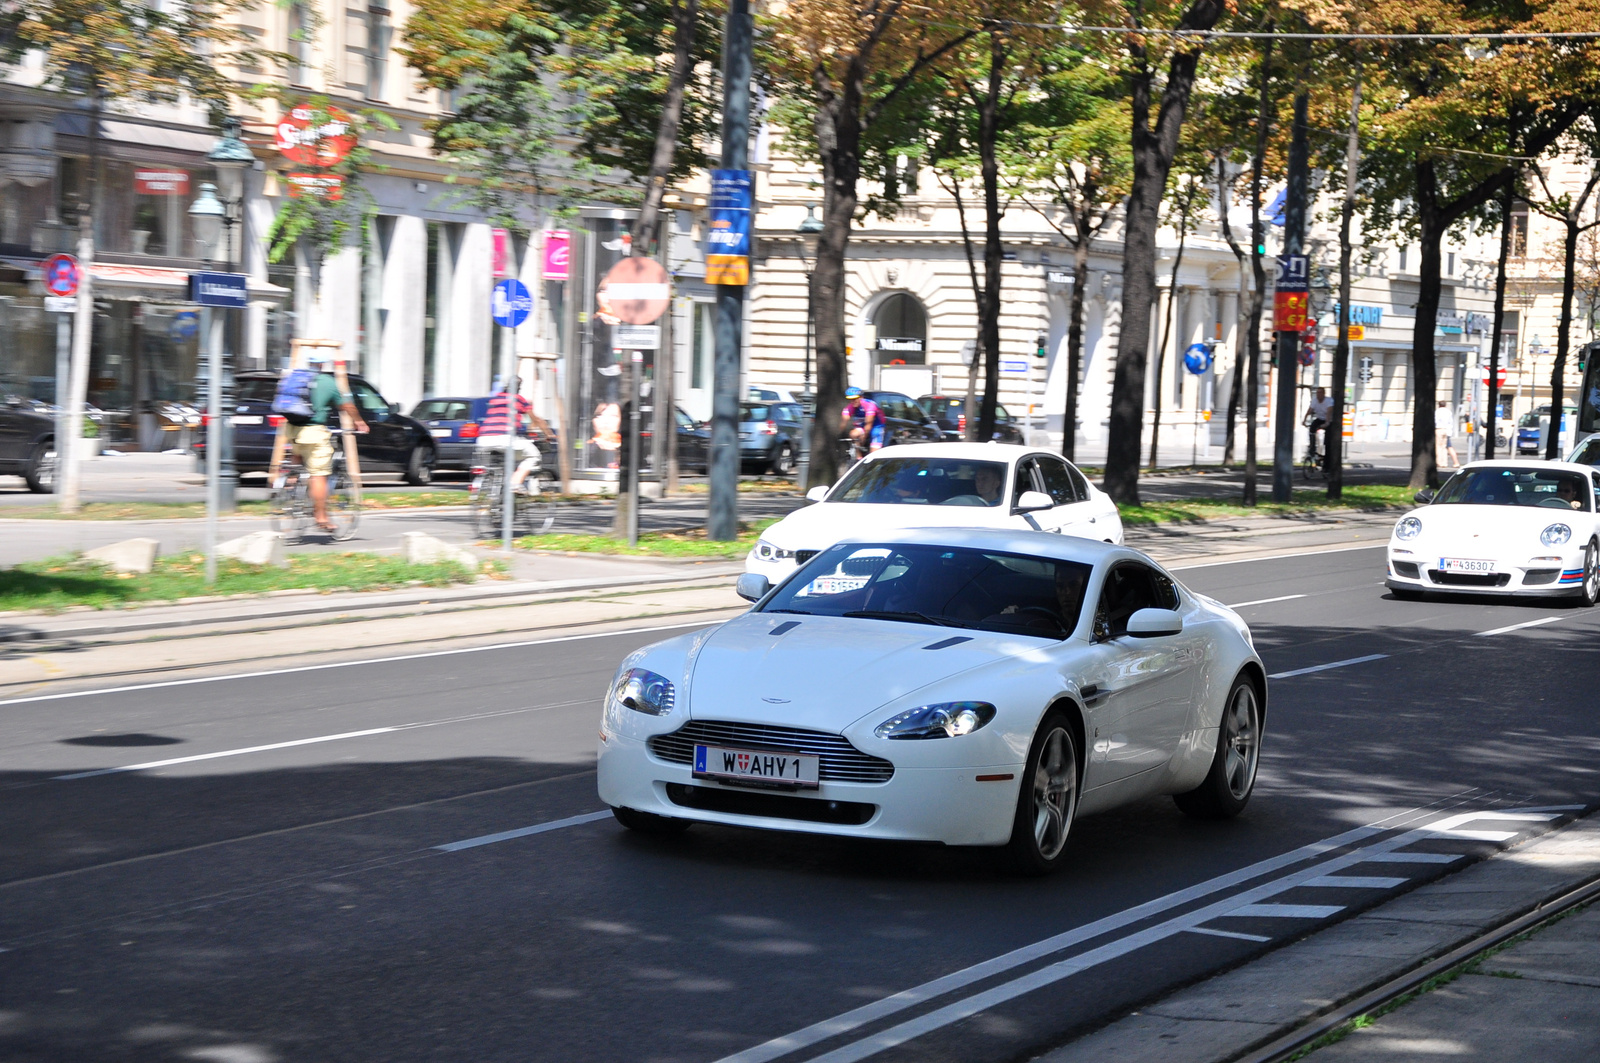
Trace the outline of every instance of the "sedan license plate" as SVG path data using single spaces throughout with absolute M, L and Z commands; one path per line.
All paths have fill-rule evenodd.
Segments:
M 698 745 L 694 747 L 693 775 L 698 778 L 708 778 L 731 783 L 790 789 L 797 788 L 816 789 L 819 784 L 819 756 Z
M 436 438 L 448 438 L 453 435 L 453 430 L 448 428 L 437 428 L 431 430 L 431 434 Z
M 258 415 L 239 416 L 237 415 L 232 418 L 234 425 L 259 425 L 263 423 L 263 417 Z
M 1491 574 L 1495 571 L 1493 561 L 1452 558 L 1441 558 L 1438 567 L 1439 572 L 1448 572 L 1484 574 Z

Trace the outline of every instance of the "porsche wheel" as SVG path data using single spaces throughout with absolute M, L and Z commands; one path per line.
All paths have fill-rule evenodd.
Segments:
M 1034 738 L 1021 782 L 1009 850 L 1017 869 L 1026 874 L 1041 875 L 1054 871 L 1062 864 L 1078 801 L 1080 782 L 1076 744 L 1069 721 L 1057 711 L 1046 714 Z
M 1584 607 L 1593 607 L 1600 599 L 1600 551 L 1592 540 L 1585 551 L 1583 574 L 1581 585 L 1581 602 Z
M 1174 795 L 1174 801 L 1186 815 L 1203 819 L 1224 819 L 1236 817 L 1248 803 L 1257 776 L 1262 730 L 1262 717 L 1259 697 L 1254 682 L 1242 672 L 1235 680 L 1225 703 L 1213 762 L 1205 781 L 1193 791 Z
M 632 831 L 643 834 L 660 836 L 678 834 L 688 829 L 691 823 L 687 820 L 657 815 L 623 807 L 613 807 L 612 811 L 615 818 L 620 824 Z

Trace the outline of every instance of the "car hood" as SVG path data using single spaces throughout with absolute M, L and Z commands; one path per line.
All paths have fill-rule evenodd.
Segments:
M 844 538 L 870 537 L 874 532 L 920 527 L 1003 527 L 1011 525 L 1006 507 L 946 506 L 820 502 L 794 512 L 762 533 L 762 538 L 784 549 L 823 549 Z
M 690 689 L 690 717 L 810 728 L 839 732 L 873 710 L 928 685 L 966 671 L 1040 648 L 1042 640 L 1023 636 L 882 620 L 752 612 L 726 623 L 709 637 L 696 656 Z M 795 625 L 779 635 L 772 632 L 792 621 Z M 951 640 L 964 640 L 936 649 L 928 648 Z
M 1423 547 L 1431 552 L 1434 545 L 1446 543 L 1462 546 L 1480 544 L 1486 549 L 1503 547 L 1537 552 L 1543 550 L 1538 538 L 1540 532 L 1550 524 L 1563 523 L 1573 526 L 1574 522 L 1591 520 L 1593 515 L 1578 511 L 1564 511 L 1551 507 L 1537 507 L 1449 504 L 1428 506 L 1412 512 L 1423 524 L 1422 534 L 1404 545 Z

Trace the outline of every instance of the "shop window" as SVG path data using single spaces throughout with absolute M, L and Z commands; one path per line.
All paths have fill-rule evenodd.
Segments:
M 382 100 L 386 98 L 387 90 L 388 57 L 392 28 L 388 8 L 374 6 L 368 8 L 368 23 L 366 65 L 366 94 L 369 99 Z
M 873 314 L 872 321 L 878 331 L 874 360 L 877 365 L 921 365 L 926 363 L 926 337 L 927 319 L 925 310 L 916 298 L 906 293 L 892 293 L 882 302 Z
M 290 60 L 290 77 L 294 84 L 301 85 L 309 84 L 312 61 L 311 55 L 314 26 L 313 18 L 308 4 L 300 0 L 296 0 L 289 6 L 287 43 Z

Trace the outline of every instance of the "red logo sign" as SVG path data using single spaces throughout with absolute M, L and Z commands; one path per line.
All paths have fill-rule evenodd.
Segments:
M 1300 332 L 1306 328 L 1309 298 L 1308 293 L 1278 290 L 1274 295 L 1273 330 L 1283 332 Z
M 346 158 L 355 145 L 356 139 L 351 130 L 351 117 L 335 106 L 326 108 L 322 125 L 314 125 L 316 111 L 307 103 L 293 108 L 277 125 L 275 135 L 276 146 L 284 157 L 294 163 L 327 167 L 335 165 Z
M 187 171 L 172 169 L 138 169 L 133 172 L 136 194 L 145 195 L 165 196 L 188 195 L 190 186 L 190 176 Z
M 56 254 L 45 260 L 42 267 L 43 279 L 46 290 L 53 296 L 68 297 L 75 295 L 78 291 L 80 274 L 78 262 L 72 255 Z
M 343 195 L 343 178 L 338 175 L 318 174 L 298 172 L 286 175 L 289 197 L 294 198 L 309 196 L 335 201 L 341 200 Z

